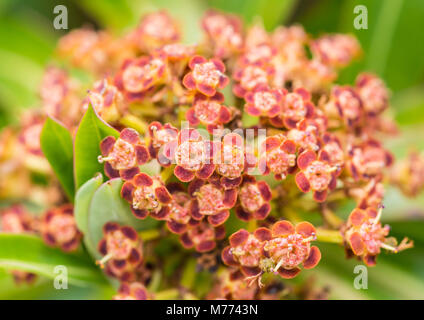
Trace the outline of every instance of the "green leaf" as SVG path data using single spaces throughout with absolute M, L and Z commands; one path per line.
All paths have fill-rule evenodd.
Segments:
M 89 240 L 88 235 L 89 232 L 88 227 L 88 215 L 90 204 L 96 190 L 100 187 L 103 182 L 103 178 L 101 174 L 89 180 L 83 185 L 79 188 L 76 194 L 75 200 L 75 204 L 74 215 L 78 228 L 84 235 L 84 243 L 87 249 L 92 256 L 96 256 L 97 250 L 96 246 Z
M 75 183 L 77 188 L 81 187 L 85 182 L 94 177 L 96 173 L 100 172 L 103 173 L 103 165 L 98 162 L 97 158 L 101 154 L 100 147 L 100 143 L 105 137 L 110 136 L 119 137 L 119 132 L 112 128 L 99 118 L 92 106 L 90 105 L 81 121 L 75 137 L 74 146 L 74 167 Z
M 88 213 L 91 201 L 93 197 L 96 190 L 100 187 L 103 182 L 103 178 L 102 175 L 99 175 L 89 180 L 79 188 L 76 194 L 75 198 L 75 202 L 74 215 L 78 229 L 85 234 L 88 232 Z
M 69 283 L 80 286 L 85 286 L 92 283 L 105 284 L 106 282 L 102 274 L 87 257 L 75 254 L 64 253 L 59 249 L 46 246 L 40 238 L 32 235 L 0 233 L 0 266 L 9 269 L 14 269 L 26 271 L 38 274 L 54 279 L 59 274 L 54 272 L 55 266 L 65 266 L 67 269 Z
M 90 246 L 96 248 L 103 235 L 102 231 L 104 224 L 111 221 L 116 222 L 122 225 L 128 225 L 133 227 L 139 231 L 153 228 L 161 222 L 148 218 L 142 220 L 136 219 L 131 211 L 130 206 L 125 200 L 120 197 L 120 192 L 123 182 L 119 177 L 108 181 L 101 185 L 94 194 L 91 202 L 88 214 L 88 230 L 87 235 Z M 94 255 L 96 259 L 100 259 L 100 254 L 96 251 Z
M 49 162 L 59 180 L 69 199 L 73 202 L 75 189 L 74 185 L 73 164 L 73 144 L 71 135 L 67 129 L 56 121 L 49 117 L 48 117 L 43 127 L 40 138 L 41 146 L 43 153 Z

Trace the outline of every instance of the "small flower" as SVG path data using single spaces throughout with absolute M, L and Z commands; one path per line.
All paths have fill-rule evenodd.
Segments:
M 201 252 L 207 252 L 215 249 L 217 240 L 222 240 L 225 236 L 225 230 L 224 226 L 214 227 L 205 221 L 201 221 L 196 223 L 191 224 L 185 233 L 180 236 L 180 241 L 185 248 L 189 249 L 194 247 L 196 251 Z
M 204 94 L 197 93 L 194 98 L 193 105 L 186 113 L 186 117 L 190 124 L 190 125 L 195 126 L 201 123 L 207 126 L 208 131 L 212 133 L 214 128 L 220 127 L 224 124 L 229 122 L 232 117 L 232 113 L 230 109 L 221 103 L 224 101 L 224 97 L 220 92 L 216 92 L 214 96 L 210 97 L 202 95 Z
M 266 218 L 271 210 L 270 201 L 272 197 L 270 188 L 268 184 L 264 181 L 258 181 L 252 176 L 245 175 L 243 178 L 243 182 L 239 188 L 238 193 L 239 206 L 237 208 L 236 212 L 239 219 L 246 221 L 253 219 L 262 220 Z
M 101 163 L 105 162 L 105 173 L 109 178 L 113 178 L 121 176 L 124 180 L 129 180 L 136 174 L 139 172 L 138 166 L 147 162 L 150 157 L 149 153 L 144 143 L 140 138 L 138 132 L 133 129 L 127 128 L 122 130 L 118 139 L 114 138 L 113 136 L 109 136 L 102 140 L 100 144 L 100 148 L 102 155 L 98 157 L 98 161 Z
M 329 157 L 329 163 L 332 165 L 339 167 L 341 169 L 344 164 L 345 160 L 345 154 L 341 144 L 340 140 L 336 135 L 329 132 L 326 132 L 322 137 L 323 146 L 322 144 L 321 150 L 326 151 Z
M 215 148 L 210 141 L 205 141 L 198 131 L 194 129 L 184 129 L 179 132 L 177 139 L 164 145 L 164 151 L 161 155 L 163 159 L 159 162 L 176 163 L 174 174 L 181 182 L 188 182 L 192 180 L 196 177 L 202 179 L 207 179 L 212 175 L 215 169 L 215 165 L 213 163 L 213 156 Z
M 167 123 L 163 125 L 159 122 L 155 121 L 149 124 L 148 130 L 150 141 L 148 149 L 151 157 L 155 158 L 159 156 L 160 152 L 159 153 L 160 148 L 169 143 L 177 140 L 178 133 L 178 129 L 171 125 L 172 124 Z M 163 165 L 167 163 L 161 163 Z
M 167 209 L 166 206 L 171 200 L 171 196 L 161 180 L 157 177 L 151 177 L 145 173 L 140 172 L 134 176 L 131 180 L 125 182 L 122 187 L 121 192 L 121 197 L 131 204 L 131 209 L 136 218 L 143 219 L 147 217 L 150 213 L 160 216 L 164 215 Z
M 363 106 L 366 112 L 370 116 L 375 116 L 383 112 L 388 106 L 389 97 L 389 93 L 384 83 L 381 79 L 374 75 L 369 73 L 362 73 L 357 76 L 356 82 L 356 89 L 363 103 Z
M 195 56 L 189 61 L 189 66 L 192 71 L 186 74 L 183 79 L 183 83 L 185 87 L 189 89 L 198 91 L 204 95 L 211 97 L 216 94 L 216 89 L 218 88 L 222 89 L 228 84 L 229 80 L 227 76 L 225 76 L 225 66 L 220 60 L 216 59 L 212 59 L 208 60 L 201 56 Z
M 25 151 L 33 155 L 39 156 L 43 155 L 41 148 L 40 139 L 41 132 L 43 128 L 44 123 L 44 119 L 41 115 L 36 113 L 29 112 L 23 115 L 22 122 L 22 126 L 21 131 L 19 135 L 19 141 L 23 146 Z
M 271 119 L 271 124 L 278 124 L 282 122 L 288 129 L 295 129 L 300 121 L 306 119 L 311 119 L 314 115 L 315 107 L 311 101 L 310 102 L 311 97 L 310 93 L 306 89 L 298 88 L 292 92 L 285 95 L 282 104 L 282 109 L 281 114 L 276 116 L 277 119 Z
M 165 80 L 167 69 L 167 62 L 164 56 L 158 55 L 150 57 L 145 56 L 140 58 L 125 61 L 120 70 L 115 77 L 115 86 L 124 93 L 126 98 L 131 101 L 143 99 L 148 92 L 156 85 L 157 85 Z
M 195 49 L 193 46 L 189 46 L 179 43 L 172 43 L 174 44 L 169 44 L 162 47 L 162 48 L 158 49 L 159 54 L 160 56 L 163 52 L 170 63 L 171 62 L 188 61 L 191 56 L 193 56 Z
M 274 57 L 277 53 L 277 49 L 273 46 L 268 43 L 261 43 L 254 46 L 249 47 L 239 59 L 239 65 L 254 65 L 263 66 L 271 62 Z
M 303 264 L 303 268 L 310 269 L 316 266 L 319 262 L 321 258 L 320 250 L 315 246 L 311 246 L 311 241 L 316 240 L 316 231 L 312 224 L 305 222 L 301 222 L 294 227 L 289 221 L 279 221 L 272 226 L 271 231 L 272 238 L 267 241 L 263 249 L 266 257 L 272 261 L 271 271 L 280 273 L 278 274 L 284 278 L 293 278 L 301 271 L 299 265 Z
M 156 213 L 152 212 L 151 215 L 154 218 L 160 220 L 166 220 L 166 224 L 169 231 L 173 233 L 180 234 L 184 233 L 187 229 L 190 222 L 192 218 L 191 213 L 191 205 L 192 197 L 185 191 L 183 186 L 177 183 L 170 183 L 166 187 L 171 196 L 171 200 L 163 209 Z
M 341 117 L 348 128 L 351 128 L 359 125 L 363 119 L 363 105 L 361 99 L 354 89 L 354 88 L 347 86 L 342 87 L 336 86 L 332 91 L 332 101 L 337 109 L 340 117 Z
M 264 174 L 268 174 L 270 172 L 274 173 L 276 179 L 285 179 L 288 173 L 295 167 L 296 163 L 296 145 L 293 141 L 288 139 L 282 135 L 275 135 L 266 138 L 261 147 L 261 157 L 259 161 L 259 167 L 260 171 Z
M 295 179 L 297 185 L 302 192 L 308 192 L 312 189 L 314 199 L 318 202 L 324 202 L 327 196 L 328 190 L 332 190 L 336 187 L 337 177 L 337 173 L 338 167 L 330 165 L 329 161 L 330 159 L 328 153 L 324 151 L 320 151 L 318 155 L 310 150 L 304 152 L 298 156 L 297 164 L 300 170 L 296 175 Z
M 180 35 L 177 24 L 172 19 L 167 12 L 163 10 L 164 11 L 155 12 L 144 16 L 141 21 L 135 32 L 134 36 L 140 48 L 149 52 L 164 45 L 174 43 L 180 39 Z
M 382 206 L 378 209 L 372 208 L 366 208 L 365 210 L 357 208 L 352 211 L 349 217 L 346 228 L 342 232 L 349 250 L 350 250 L 357 256 L 361 257 L 364 262 L 369 266 L 374 266 L 376 263 L 376 257 L 380 252 L 382 248 L 395 253 L 412 247 L 414 243 L 406 238 L 398 245 L 396 240 L 393 238 L 387 238 L 390 228 L 388 225 L 382 226 L 380 219 L 382 212 Z
M 118 290 L 118 294 L 113 297 L 113 300 L 148 300 L 149 298 L 149 294 L 147 290 L 144 285 L 138 282 L 125 282 L 120 284 L 120 286 Z
M 237 97 L 244 98 L 246 93 L 254 90 L 259 87 L 268 87 L 271 77 L 274 72 L 273 67 L 262 67 L 254 65 L 248 65 L 236 69 L 233 75 L 234 80 L 239 82 L 233 86 L 233 92 Z
M 295 143 L 299 150 L 300 153 L 305 150 L 309 150 L 318 151 L 320 147 L 319 130 L 317 124 L 305 120 L 301 120 L 297 125 L 296 129 L 289 130 L 287 134 L 287 138 L 291 140 Z
M 103 236 L 98 245 L 98 250 L 103 256 L 103 258 L 96 262 L 103 268 L 106 264 L 106 273 L 123 281 L 130 281 L 134 280 L 134 272 L 141 264 L 143 260 L 143 253 L 142 242 L 137 233 L 132 227 L 126 226 L 121 226 L 117 223 L 109 222 L 103 226 Z
M 193 202 L 190 209 L 191 215 L 194 219 L 199 220 L 203 218 L 203 216 L 207 216 L 208 222 L 214 226 L 218 226 L 224 223 L 228 219 L 230 214 L 229 210 L 234 206 L 237 199 L 237 191 L 234 189 L 225 190 L 225 189 L 212 183 L 207 183 L 203 180 L 194 180 L 189 187 L 189 192 L 194 198 Z
M 408 157 L 399 162 L 392 170 L 391 179 L 400 189 L 406 196 L 412 197 L 418 195 L 424 188 L 424 156 L 416 151 L 413 151 L 409 153 Z
M 88 97 L 84 100 L 83 105 L 83 110 L 86 110 L 90 103 L 102 119 L 103 119 L 107 122 L 113 122 L 119 119 L 125 111 L 127 106 L 125 104 L 123 100 L 124 98 L 122 94 L 114 84 L 113 86 L 111 79 L 107 78 L 97 81 L 94 85 L 94 89 L 88 91 Z
M 299 267 L 302 263 L 305 269 L 309 269 L 315 267 L 321 259 L 321 254 L 318 248 L 310 245 L 310 242 L 316 239 L 315 233 L 315 229 L 309 222 L 301 222 L 295 227 L 288 221 L 279 221 L 272 226 L 271 230 L 263 227 L 259 228 L 252 234 L 242 229 L 230 236 L 230 246 L 227 246 L 222 252 L 222 259 L 225 264 L 231 266 L 238 266 L 242 272 L 247 277 L 244 279 L 252 283 L 257 280 L 260 287 L 262 285 L 260 280 L 263 273 L 268 272 L 272 272 L 277 273 L 284 278 L 293 278 L 301 271 Z
M 244 97 L 246 101 L 245 110 L 248 114 L 255 116 L 263 116 L 272 118 L 278 115 L 281 111 L 281 103 L 283 99 L 285 93 L 281 90 L 270 89 L 265 87 L 259 86 L 252 91 L 247 93 Z
M 79 246 L 82 235 L 80 231 L 77 228 L 73 213 L 73 205 L 67 204 L 60 207 L 52 209 L 46 212 L 42 218 L 41 223 L 41 234 L 46 244 L 58 247 L 65 251 L 75 251 Z
M 350 35 L 336 34 L 332 35 L 326 35 L 319 38 L 311 42 L 311 50 L 313 55 L 317 58 L 324 63 L 329 65 L 333 67 L 343 67 L 347 66 L 350 62 L 360 54 L 361 50 L 359 43 L 356 38 Z
M 35 219 L 30 215 L 26 211 L 23 206 L 19 205 L 14 205 L 2 211 L 0 218 L 1 223 L 2 231 L 12 233 L 21 233 L 32 232 L 36 226 Z
M 364 141 L 359 145 L 351 147 L 349 151 L 349 158 L 348 167 L 352 176 L 356 181 L 361 179 L 366 180 L 381 175 L 384 168 L 389 167 L 393 162 L 393 156 L 388 151 L 387 152 L 377 140 L 369 139 Z
M 229 133 L 224 136 L 222 142 L 219 142 L 216 147 L 219 151 L 215 154 L 214 161 L 216 164 L 216 172 L 222 176 L 220 183 L 227 189 L 237 187 L 241 182 L 241 175 L 250 168 L 256 166 L 256 160 L 253 155 L 245 151 L 245 148 L 243 139 L 238 133 Z
M 220 13 L 214 10 L 208 10 L 202 20 L 202 27 L 206 33 L 208 39 L 211 43 L 214 50 L 214 56 L 221 58 L 227 58 L 241 51 L 243 44 L 243 39 L 241 33 L 242 25 L 241 27 L 241 22 L 237 17 L 233 15 Z

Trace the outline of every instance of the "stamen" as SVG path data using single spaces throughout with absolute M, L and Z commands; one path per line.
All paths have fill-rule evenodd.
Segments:
M 102 270 L 104 268 L 106 263 L 114 256 L 112 255 L 114 254 L 110 253 L 106 255 L 101 259 L 96 261 L 96 265 L 99 265 Z

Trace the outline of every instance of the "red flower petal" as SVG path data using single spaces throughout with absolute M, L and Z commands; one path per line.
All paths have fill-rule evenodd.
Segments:
M 224 210 L 217 214 L 208 216 L 208 222 L 213 226 L 218 226 L 224 223 L 229 217 L 230 213 L 228 210 Z
M 316 234 L 316 230 L 314 226 L 310 223 L 305 221 L 297 224 L 295 228 L 295 231 L 300 234 L 305 238 L 307 238 Z
M 369 255 L 367 255 L 363 257 L 363 260 L 367 266 L 375 266 L 376 264 L 376 260 L 377 256 L 373 255 L 375 256 Z
M 270 201 L 272 197 L 271 190 L 268 184 L 264 181 L 259 181 L 257 184 L 258 187 L 262 197 L 265 201 Z
M 189 72 L 184 76 L 183 81 L 182 80 L 184 86 L 188 89 L 194 90 L 195 88 L 196 90 L 196 83 L 191 72 Z
M 196 175 L 192 172 L 180 166 L 176 166 L 174 169 L 174 174 L 180 181 L 184 182 L 188 182 L 192 180 L 195 176 Z
M 281 144 L 280 149 L 288 153 L 293 154 L 296 152 L 296 144 L 291 140 L 286 140 Z
M 139 219 L 145 219 L 148 215 L 148 211 L 144 209 L 136 209 L 132 207 L 131 206 L 131 210 L 135 217 Z
M 240 185 L 242 181 L 242 177 L 239 177 L 232 179 L 226 177 L 222 177 L 220 180 L 220 182 L 222 186 L 225 189 L 232 189 L 236 188 Z
M 150 156 L 148 149 L 144 146 L 138 145 L 135 148 L 136 157 L 137 163 L 138 165 L 142 165 L 146 163 L 149 160 Z
M 225 66 L 223 62 L 221 60 L 217 59 L 211 59 L 211 61 L 221 73 L 224 73 L 225 71 Z
M 365 220 L 367 216 L 367 215 L 363 210 L 359 209 L 354 209 L 351 213 L 348 219 L 351 224 L 355 226 L 360 226 Z
M 225 190 L 224 194 L 223 203 L 226 207 L 231 208 L 235 205 L 237 198 L 237 190 L 233 189 L 228 189 L 230 190 Z
M 242 273 L 247 277 L 251 277 L 258 276 L 261 274 L 261 269 L 257 267 L 250 267 L 242 266 L 241 269 Z
M 301 269 L 297 268 L 297 267 L 293 269 L 287 270 L 289 269 L 285 269 L 281 267 L 278 270 L 279 275 L 283 278 L 286 279 L 291 279 L 297 276 Z
M 120 228 L 119 224 L 118 224 L 114 222 L 110 222 L 106 223 L 103 227 L 103 233 L 105 234 L 118 230 Z
M 289 235 L 294 233 L 295 231 L 295 229 L 292 223 L 288 221 L 284 220 L 285 221 L 279 221 L 277 222 L 273 225 L 271 230 L 274 237 L 283 236 Z
M 214 173 L 215 169 L 215 165 L 213 164 L 204 164 L 201 169 L 196 172 L 196 176 L 200 179 L 207 179 Z
M 186 118 L 190 125 L 195 126 L 199 124 L 200 122 L 198 118 L 196 117 L 194 108 L 193 107 L 188 110 L 187 110 L 186 114 Z
M 193 247 L 194 244 L 187 233 L 185 233 L 180 237 L 180 241 L 184 247 L 188 249 Z
M 121 197 L 127 201 L 131 203 L 133 199 L 133 192 L 135 188 L 133 184 L 130 182 L 126 182 L 122 185 L 121 192 Z
M 140 171 L 141 170 L 137 167 L 135 167 L 133 168 L 121 170 L 119 171 L 120 177 L 124 180 L 130 180 L 134 178 Z
M 236 208 L 236 215 L 240 220 L 245 221 L 250 221 L 253 217 L 252 213 L 246 211 L 240 206 Z
M 137 233 L 134 228 L 127 226 L 122 226 L 120 230 L 124 235 L 133 241 L 136 241 L 138 237 Z
M 247 104 L 245 107 L 245 111 L 250 115 L 255 116 L 259 116 L 261 115 L 261 111 L 253 105 L 251 104 Z
M 176 234 L 180 234 L 184 233 L 187 228 L 187 225 L 175 222 L 174 220 L 169 220 L 171 221 L 167 221 L 167 226 L 170 231 Z
M 197 56 L 193 56 L 189 62 L 189 67 L 192 69 L 194 69 L 195 65 L 198 64 L 205 63 L 207 61 L 206 58 L 202 57 L 203 56 L 195 55 Z
M 155 188 L 155 195 L 159 202 L 163 203 L 161 204 L 166 204 L 170 202 L 171 200 L 171 196 L 167 189 L 163 186 L 162 186 Z
M 111 152 L 116 141 L 115 137 L 111 136 L 108 136 L 101 141 L 100 145 L 100 149 L 103 156 L 106 156 Z
M 226 107 L 225 106 L 221 106 L 219 114 L 219 119 L 220 123 L 226 123 L 230 121 L 231 119 L 231 114 L 230 110 Z
M 325 201 L 327 197 L 327 192 L 328 194 L 327 190 L 322 190 L 324 191 L 314 191 L 313 196 L 314 200 L 318 202 L 323 202 Z
M 150 176 L 145 173 L 138 173 L 134 178 L 134 184 L 137 186 L 152 186 L 153 184 L 153 180 Z
M 139 135 L 137 131 L 133 129 L 129 128 L 126 128 L 121 131 L 120 136 L 121 139 L 126 141 L 134 145 L 139 141 Z
M 119 171 L 114 169 L 113 168 L 109 162 L 106 162 L 104 166 L 104 170 L 107 177 L 111 179 L 120 177 Z
M 242 244 L 247 240 L 249 236 L 249 232 L 243 229 L 240 229 L 240 230 L 230 236 L 229 239 L 230 245 L 233 247 L 235 247 Z
M 348 240 L 354 254 L 359 256 L 363 254 L 365 250 L 365 245 L 359 233 L 357 232 L 355 232 L 351 234 Z
M 196 246 L 196 251 L 201 252 L 206 252 L 210 251 L 214 249 L 216 245 L 215 241 L 209 240 L 210 241 L 206 241 L 202 242 Z
M 272 233 L 268 228 L 262 227 L 255 230 L 254 235 L 258 240 L 262 241 L 266 241 L 272 239 Z
M 258 210 L 254 212 L 254 218 L 260 220 L 262 220 L 266 218 L 270 212 L 271 211 L 271 207 L 269 203 L 264 203 Z
M 295 179 L 297 185 L 300 190 L 304 192 L 308 192 L 310 189 L 310 184 L 305 175 L 303 172 L 300 172 L 296 174 Z
M 304 152 L 298 156 L 297 162 L 298 166 L 301 170 L 305 170 L 311 163 L 317 159 L 317 156 L 315 152 L 310 150 Z
M 215 95 L 216 91 L 214 87 L 200 83 L 196 85 L 197 90 L 201 92 L 203 94 L 207 96 L 211 96 Z
M 221 254 L 221 258 L 224 264 L 228 265 L 229 266 L 237 266 L 239 265 L 237 261 L 235 260 L 233 255 L 232 255 L 230 251 L 232 247 L 228 246 L 224 248 Z
M 305 269 L 310 269 L 314 267 L 318 264 L 321 259 L 321 253 L 317 246 L 312 246 L 309 254 L 308 258 L 304 261 L 303 266 Z

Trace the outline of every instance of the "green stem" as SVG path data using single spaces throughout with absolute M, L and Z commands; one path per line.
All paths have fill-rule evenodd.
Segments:
M 164 290 L 156 293 L 155 295 L 155 299 L 158 300 L 174 300 L 179 298 L 180 294 L 178 289 L 167 289 L 169 290 Z
M 343 238 L 339 231 L 337 230 L 330 230 L 321 228 L 317 228 L 317 241 L 331 243 L 335 243 L 342 244 L 343 242 Z

